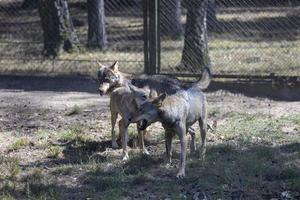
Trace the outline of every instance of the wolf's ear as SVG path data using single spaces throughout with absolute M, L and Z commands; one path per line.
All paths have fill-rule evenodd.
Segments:
M 102 68 L 107 67 L 105 66 L 100 62 L 97 60 L 96 62 L 100 68 Z
M 153 104 L 159 107 L 161 106 L 164 99 L 165 99 L 167 95 L 168 94 L 164 93 L 160 95 L 152 101 Z
M 101 69 L 100 68 L 97 72 L 97 76 L 98 80 L 101 78 L 103 73 Z
M 135 86 L 133 86 L 129 85 L 129 87 L 130 91 L 134 94 L 136 91 L 137 93 L 137 90 Z
M 157 90 L 152 90 L 154 89 L 150 90 L 149 97 L 150 99 L 154 99 L 158 97 L 158 95 L 156 91 Z
M 117 61 L 109 68 L 111 69 L 115 72 L 118 72 L 118 61 Z

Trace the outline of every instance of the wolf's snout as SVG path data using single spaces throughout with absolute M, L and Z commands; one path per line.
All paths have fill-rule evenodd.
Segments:
M 148 123 L 146 119 L 142 119 L 144 120 L 139 121 L 138 125 L 138 129 L 143 131 L 144 130 L 148 127 L 147 126 Z
M 99 93 L 102 97 L 104 95 L 104 91 L 103 90 L 99 88 Z

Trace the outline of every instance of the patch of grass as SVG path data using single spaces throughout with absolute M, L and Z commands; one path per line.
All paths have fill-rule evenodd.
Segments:
M 85 182 L 85 184 L 87 184 L 99 191 L 104 192 L 112 190 L 116 188 L 124 188 L 125 184 L 124 179 L 125 179 L 125 175 L 123 171 L 120 169 L 114 169 L 108 172 L 104 172 L 100 169 L 98 168 L 97 170 L 89 175 Z
M 281 128 L 286 122 L 280 118 L 272 118 L 267 115 L 255 114 L 251 114 L 233 113 L 226 121 L 223 125 L 220 125 L 217 132 L 221 138 L 227 141 L 231 140 L 234 141 L 238 141 L 242 145 L 248 145 L 254 143 L 259 143 L 263 142 L 268 143 L 277 143 L 285 137 L 282 133 Z
M 63 130 L 57 133 L 57 138 L 58 140 L 66 142 L 66 141 L 79 140 L 84 139 L 80 136 L 83 132 L 83 127 L 79 125 L 73 125 L 68 128 L 69 129 Z
M 169 181 L 163 182 L 156 181 L 155 183 L 154 181 L 154 187 L 150 189 L 152 190 L 150 191 L 155 191 L 155 193 L 158 197 L 159 196 L 166 198 L 169 197 L 169 198 L 177 200 L 180 200 L 187 199 L 183 197 L 185 196 L 181 196 L 181 192 L 182 192 L 180 189 L 181 184 L 179 182 L 175 183 L 175 184 Z
M 26 195 L 28 199 L 61 199 L 59 187 L 51 177 L 47 176 L 39 169 L 35 169 L 26 177 L 22 180 L 26 183 L 24 188 Z
M 220 108 L 216 107 L 211 107 L 208 111 L 208 118 L 214 118 L 220 115 L 221 111 L 220 112 Z
M 26 138 L 22 138 L 18 139 L 10 145 L 9 144 L 8 151 L 14 151 L 19 150 L 23 148 L 24 148 L 30 144 L 30 141 Z
M 16 158 L 11 158 L 7 161 L 7 165 L 9 173 L 9 177 L 14 178 L 20 173 L 20 169 L 19 160 Z
M 161 163 L 162 161 L 161 159 L 143 155 L 142 156 L 138 154 L 139 155 L 130 155 L 130 159 L 123 167 L 124 173 L 127 175 L 135 175 L 143 172 L 147 172 L 147 170 L 153 166 Z
M 0 179 L 8 179 L 6 178 L 13 180 L 18 176 L 20 172 L 20 168 L 19 159 L 14 157 L 2 157 L 4 156 L 0 157 Z
M 70 116 L 79 114 L 83 111 L 82 110 L 78 105 L 74 105 L 72 108 L 65 113 L 65 116 Z
M 130 179 L 131 179 L 131 184 L 134 185 L 138 185 L 146 183 L 153 182 L 155 181 L 155 179 L 150 173 L 146 172 L 140 172 L 140 173 L 130 176 L 127 177 Z
M 51 174 L 58 175 L 67 175 L 71 174 L 74 169 L 74 166 L 67 165 L 63 165 L 63 166 L 58 167 L 54 169 L 51 173 Z
M 58 146 L 52 146 L 48 148 L 48 150 L 47 157 L 52 158 L 58 158 L 60 156 L 62 152 L 62 148 Z
M 2 191 L 3 195 L 3 196 L 10 197 L 12 196 L 10 194 L 14 192 L 16 187 L 16 185 L 14 181 L 8 180 L 4 180 L 2 184 L 0 184 L 0 194 Z M 1 194 L 0 196 L 1 198 Z
M 50 136 L 56 135 L 55 134 L 45 130 L 37 130 L 39 131 L 35 132 L 35 136 L 37 137 L 37 141 L 34 142 L 34 146 L 37 148 L 42 149 L 46 149 L 51 147 L 51 144 L 49 140 L 50 140 Z
M 293 190 L 299 190 L 300 186 L 300 177 L 298 176 L 296 177 L 290 178 L 288 181 L 288 186 Z
M 14 199 L 9 193 L 7 194 L 3 193 L 5 194 L 0 194 L 0 199 L 3 200 L 13 200 Z
M 104 198 L 102 199 L 109 200 L 117 200 L 122 199 L 122 198 L 124 195 L 124 190 L 122 188 L 118 187 L 119 188 L 115 188 L 105 191 L 102 196 Z

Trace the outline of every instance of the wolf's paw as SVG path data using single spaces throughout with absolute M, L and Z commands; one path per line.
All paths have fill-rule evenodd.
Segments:
M 177 173 L 176 177 L 179 179 L 183 179 L 185 176 L 185 172 L 180 171 L 180 172 Z
M 145 148 L 142 150 L 142 154 L 145 155 L 150 155 L 150 154 L 146 148 Z
M 129 158 L 128 154 L 123 154 L 123 156 L 122 160 L 125 161 L 129 160 Z
M 116 141 L 113 141 L 112 143 L 112 147 L 113 149 L 117 149 L 119 147 Z

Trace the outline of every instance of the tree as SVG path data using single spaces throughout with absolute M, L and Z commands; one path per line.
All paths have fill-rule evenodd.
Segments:
M 176 39 L 177 38 L 181 36 L 183 32 L 183 28 L 181 22 L 181 0 L 161 0 L 160 9 L 160 14 L 161 12 L 160 19 L 160 25 L 161 35 L 169 36 Z
M 102 0 L 87 0 L 88 18 L 88 42 L 87 42 L 89 47 L 96 47 L 102 49 L 106 48 L 107 43 L 107 39 L 105 25 L 104 1 Z
M 208 30 L 215 30 L 213 29 L 217 28 L 218 22 L 216 16 L 216 5 L 215 0 L 208 0 L 207 17 L 207 22 Z
M 74 28 L 70 17 L 68 5 L 66 0 L 39 0 L 39 12 L 41 20 L 41 25 L 43 30 L 44 50 L 44 55 L 48 57 L 50 56 L 55 57 L 59 56 L 59 54 L 63 51 L 71 52 L 78 49 L 78 45 L 79 41 L 74 31 Z
M 205 67 L 210 68 L 210 60 L 208 52 L 207 30 L 206 17 L 207 10 L 208 0 L 190 0 L 187 4 L 187 19 L 185 32 L 184 39 L 184 46 L 182 56 L 182 62 L 179 70 L 184 70 L 186 69 L 193 72 L 197 72 L 201 71 Z

